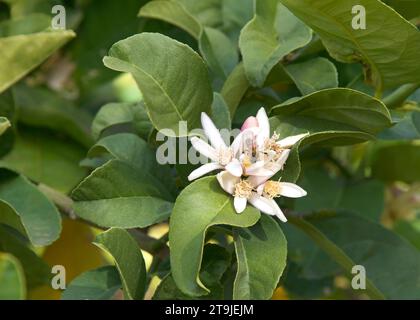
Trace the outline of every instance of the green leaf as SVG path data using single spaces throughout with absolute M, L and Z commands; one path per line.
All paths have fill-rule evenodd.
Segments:
M 208 290 L 201 281 L 199 277 L 199 273 L 202 257 L 205 235 L 208 228 L 212 226 L 221 224 L 242 227 L 248 227 L 254 225 L 260 217 L 260 213 L 254 208 L 249 205 L 243 213 L 237 214 L 234 209 L 232 197 L 224 192 L 220 187 L 215 177 L 207 177 L 194 182 L 184 189 L 178 197 L 170 220 L 170 225 L 169 240 L 171 252 L 171 264 L 173 277 L 179 289 L 184 293 L 191 296 L 199 296 L 207 294 Z
M 191 297 L 181 292 L 176 285 L 174 280 L 171 274 L 168 274 L 161 282 L 157 288 L 153 297 L 153 300 L 171 300 L 175 299 L 180 300 L 219 300 L 223 299 L 223 291 L 220 282 L 223 275 L 226 271 L 230 264 L 231 255 L 224 248 L 214 244 L 208 244 L 204 247 L 202 264 L 201 266 L 200 277 L 205 285 L 209 287 L 211 291 L 209 295 L 198 297 Z
M 413 247 L 394 234 L 381 226 L 366 219 L 350 214 L 325 214 L 305 219 L 293 218 L 289 219 L 294 225 L 303 231 L 317 243 L 321 249 L 345 270 L 347 275 L 352 277 L 351 270 L 354 265 L 363 265 L 366 270 L 366 293 L 375 299 L 418 299 L 420 295 L 420 272 L 418 266 L 420 262 L 420 253 Z M 404 268 L 401 267 L 401 261 L 404 261 Z M 326 266 L 319 266 L 325 270 Z
M 333 63 L 324 58 L 315 58 L 301 63 L 297 63 L 285 66 L 286 71 L 296 84 L 303 96 L 323 89 L 338 87 L 338 76 L 337 71 Z
M 146 227 L 166 219 L 170 214 L 173 205 L 171 201 L 172 197 L 171 193 L 166 189 L 166 185 L 161 181 L 154 177 L 148 172 L 136 170 L 131 166 L 119 160 L 112 160 L 101 167 L 92 172 L 72 193 L 72 198 L 76 201 L 74 205 L 75 213 L 80 217 L 103 227 L 118 227 L 125 228 Z
M 5 227 L 0 225 L 0 251 L 12 254 L 16 258 L 19 260 L 23 269 L 26 281 L 26 285 L 28 289 L 34 288 L 41 285 L 47 284 L 51 275 L 49 266 L 31 250 L 27 246 L 22 240 L 21 237 L 17 237 L 15 233 Z
M 131 300 L 139 300 L 143 298 L 146 287 L 146 269 L 142 253 L 135 240 L 130 235 L 128 232 L 122 229 L 114 228 L 100 234 L 96 237 L 95 244 L 113 257 L 120 276 L 123 287 L 125 298 Z
M 88 157 L 92 158 L 104 156 L 107 152 L 114 158 L 125 162 L 138 170 L 154 177 L 161 181 L 165 181 L 164 185 L 165 189 L 175 194 L 177 190 L 172 174 L 171 168 L 167 165 L 158 164 L 156 157 L 156 151 L 149 146 L 145 141 L 133 134 L 127 133 L 121 133 L 106 137 L 97 142 L 88 152 Z
M 67 288 L 62 294 L 61 299 L 64 300 L 110 300 L 122 286 L 122 285 L 118 271 L 114 266 L 106 266 L 100 268 L 88 271 L 83 273 L 72 281 Z
M 365 94 L 354 90 L 340 88 L 319 91 L 301 98 L 286 102 L 281 105 L 273 107 L 271 114 L 275 116 L 272 120 L 272 128 L 282 136 L 286 136 L 295 134 L 308 132 L 311 134 L 320 133 L 324 133 L 323 139 L 332 139 L 328 143 L 335 144 L 353 144 L 351 143 L 372 139 L 374 135 L 391 125 L 390 114 L 382 102 Z M 355 141 L 351 139 L 345 139 L 345 141 L 339 139 L 340 132 L 350 136 L 353 132 L 355 136 Z M 307 143 L 311 141 L 307 139 Z
M 311 30 L 300 21 L 286 8 L 275 0 L 255 0 L 255 16 L 243 29 L 240 36 L 239 43 L 240 48 L 243 58 L 246 74 L 251 84 L 255 87 L 262 87 L 268 75 L 273 67 L 284 57 L 291 52 L 308 44 L 312 37 Z
M 239 63 L 231 73 L 226 80 L 221 91 L 221 94 L 229 108 L 230 114 L 232 118 L 236 111 L 236 110 L 245 94 L 250 86 L 250 84 L 247 78 L 245 73 L 245 69 L 243 63 Z
M 0 38 L 0 51 L 4 53 L 0 63 L 0 68 L 2 72 L 0 75 L 0 93 L 4 91 L 40 64 L 55 51 L 76 36 L 73 31 L 52 31 L 50 32 L 43 32 L 27 35 L 17 35 L 9 37 Z
M 398 119 L 392 127 L 385 130 L 379 134 L 378 138 L 385 140 L 415 140 L 420 138 L 420 111 L 413 111 L 411 112 L 406 112 L 401 115 L 398 114 Z M 398 112 L 393 111 L 392 115 L 395 116 Z
M 89 148 L 93 142 L 89 132 L 91 119 L 90 115 L 82 110 L 75 107 L 72 103 L 55 93 L 44 88 L 26 86 L 20 85 L 13 88 L 16 108 L 19 110 L 18 117 L 19 122 L 29 126 L 47 128 L 58 132 L 62 132 L 82 145 Z
M 361 62 L 366 68 L 365 73 L 367 80 L 373 83 L 379 94 L 384 89 L 407 83 L 415 83 L 420 81 L 420 68 L 418 64 L 420 48 L 420 34 L 416 27 L 405 20 L 389 7 L 378 0 L 340 0 L 332 2 L 328 0 L 313 1 L 309 0 L 279 0 L 299 18 L 310 26 L 313 30 L 317 32 L 331 56 L 339 61 L 348 63 L 355 62 Z M 352 28 L 352 8 L 356 5 L 361 5 L 366 9 L 367 29 L 356 30 Z M 378 44 L 382 45 L 378 51 Z
M 48 131 L 38 130 L 26 128 L 22 128 L 17 135 L 13 150 L 0 160 L 0 166 L 23 174 L 32 180 L 39 183 L 43 183 L 53 188 L 66 193 L 73 189 L 82 178 L 86 175 L 86 171 L 78 165 L 83 158 L 86 151 L 79 145 L 70 140 L 60 138 L 55 136 Z
M 238 267 L 234 285 L 233 298 L 241 300 L 247 299 L 252 300 L 265 300 L 271 298 L 286 265 L 287 251 L 287 242 L 278 224 L 269 216 L 263 215 L 257 224 L 249 228 L 239 229 L 235 229 L 235 247 L 237 258 Z
M 92 125 L 92 133 L 94 138 L 97 139 L 109 129 L 119 125 L 130 125 L 135 133 L 139 134 L 143 139 L 147 139 L 153 128 L 145 110 L 144 102 L 138 103 L 110 103 L 105 105 L 99 110 L 94 119 Z
M 25 299 L 26 293 L 25 279 L 22 267 L 19 261 L 12 255 L 8 254 L 0 253 L 0 300 L 21 300 Z
M 214 93 L 214 95 L 212 107 L 212 119 L 217 128 L 221 129 L 225 128 L 230 130 L 231 128 L 231 118 L 229 110 L 227 105 L 222 95 L 218 93 Z
M 184 30 L 196 39 L 199 39 L 202 31 L 202 27 L 200 23 L 181 3 L 177 1 L 172 1 L 161 0 L 157 1 L 153 1 L 149 2 L 140 9 L 139 16 L 149 18 L 159 19 L 165 21 L 174 25 Z
M 109 56 L 104 58 L 104 64 L 114 70 L 132 73 L 142 93 L 150 119 L 156 129 L 169 129 L 179 136 L 179 121 L 186 121 L 189 130 L 200 127 L 200 116 L 201 112 L 209 113 L 212 102 L 212 92 L 207 70 L 202 58 L 186 45 L 160 34 L 148 33 L 142 33 L 118 42 L 110 49 Z M 166 65 L 173 66 L 168 69 Z
M 271 112 L 274 116 L 270 118 L 271 129 L 284 137 L 304 133 L 310 134 L 294 146 L 282 174 L 283 181 L 296 181 L 300 173 L 299 149 L 310 144 L 319 144 L 327 146 L 350 145 L 372 140 L 377 133 L 391 125 L 390 114 L 381 101 L 355 90 L 340 88 L 319 91 L 301 98 L 293 99 L 273 108 Z
M 42 246 L 50 244 L 56 240 L 59 236 L 61 231 L 61 216 L 53 204 L 31 183 L 24 177 L 7 171 L 1 170 L 0 197 L 0 201 L 3 205 L 8 206 L 10 210 L 0 211 L 0 221 L 7 224 L 9 220 L 12 227 L 17 225 L 16 217 L 10 214 L 12 209 L 14 214 L 18 217 L 31 243 L 38 246 Z
M 0 137 L 10 126 L 11 128 L 11 124 L 10 122 L 7 118 L 3 117 L 0 117 Z
M 379 145 L 373 153 L 371 157 L 370 164 L 372 172 L 372 176 L 383 181 L 403 181 L 409 183 L 420 181 L 420 173 L 418 169 L 420 161 L 420 145 L 415 141 L 411 143 L 407 142 Z

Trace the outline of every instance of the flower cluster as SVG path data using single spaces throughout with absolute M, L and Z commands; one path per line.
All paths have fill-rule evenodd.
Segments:
M 234 197 L 234 206 L 237 213 L 243 212 L 248 202 L 265 214 L 276 216 L 285 223 L 287 219 L 277 204 L 275 198 L 282 196 L 293 198 L 303 197 L 307 194 L 302 188 L 292 183 L 270 180 L 274 175 L 283 169 L 290 152 L 290 148 L 308 134 L 303 134 L 287 137 L 280 140 L 279 135 L 275 133 L 270 137 L 270 125 L 265 109 L 261 108 L 255 117 L 249 117 L 244 123 L 239 134 L 229 147 L 222 138 L 219 131 L 211 120 L 204 112 L 201 116 L 201 120 L 204 131 L 210 142 L 210 145 L 204 141 L 196 137 L 191 138 L 191 143 L 196 150 L 211 160 L 211 162 L 203 165 L 191 173 L 188 178 L 190 181 L 195 179 L 215 170 L 223 170 L 217 174 L 217 179 L 222 189 Z

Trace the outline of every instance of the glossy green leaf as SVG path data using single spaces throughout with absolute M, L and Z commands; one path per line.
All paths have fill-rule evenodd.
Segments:
M 413 111 L 411 112 L 406 112 L 400 115 L 398 115 L 398 119 L 392 127 L 385 130 L 379 134 L 378 138 L 385 140 L 414 140 L 420 138 L 420 111 Z M 395 116 L 395 112 L 391 115 Z
M 339 0 L 335 1 L 325 0 L 314 1 L 308 0 L 279 0 L 298 17 L 312 28 L 321 38 L 332 57 L 342 62 L 360 62 L 368 68 L 364 71 L 368 81 L 372 82 L 379 92 L 386 88 L 395 87 L 401 84 L 420 82 L 420 68 L 418 64 L 420 48 L 420 33 L 415 26 L 406 21 L 393 10 L 378 0 Z M 354 16 L 351 9 L 356 5 L 362 5 L 366 10 L 367 25 L 365 30 L 352 28 L 352 20 Z
M 11 90 L 8 90 L 0 95 L 0 115 L 3 119 L 1 123 L 2 133 L 0 140 L 0 156 L 4 156 L 6 154 L 11 150 L 13 146 L 15 141 L 16 123 L 15 101 Z
M 26 16 L 14 19 L 7 20 L 0 22 L 0 37 L 8 37 L 18 35 L 29 34 L 43 31 L 48 28 L 51 24 L 51 18 L 47 15 L 38 13 L 34 13 Z
M 215 177 L 206 177 L 194 182 L 184 189 L 177 199 L 170 221 L 169 241 L 171 250 L 171 260 L 172 274 L 177 285 L 181 291 L 190 296 L 199 296 L 207 294 L 208 291 L 200 279 L 199 275 L 205 236 L 207 229 L 212 226 L 221 224 L 242 227 L 248 227 L 254 225 L 258 220 L 261 214 L 257 210 L 250 206 L 241 214 L 236 213 L 233 206 L 233 198 L 221 189 Z M 190 221 L 194 221 L 193 225 Z
M 296 84 L 303 96 L 323 89 L 334 88 L 338 87 L 338 76 L 337 71 L 333 63 L 324 58 L 315 58 L 304 62 L 292 64 L 285 66 L 286 71 Z
M 245 69 L 243 63 L 239 63 L 235 68 L 228 77 L 223 86 L 221 93 L 227 105 L 228 105 L 231 116 L 232 118 L 235 113 L 237 108 L 245 94 L 250 86 L 249 80 L 247 78 L 245 73 Z
M 204 28 L 199 41 L 199 45 L 200 51 L 210 68 L 219 76 L 224 80 L 228 77 L 238 63 L 238 50 L 227 36 L 217 29 L 209 28 Z
M 304 46 L 309 43 L 312 37 L 311 30 L 294 16 L 291 12 L 276 0 L 255 0 L 255 16 L 243 29 L 239 40 L 239 44 L 243 58 L 246 74 L 251 84 L 255 87 L 262 87 L 265 81 L 272 68 L 285 56 L 295 50 Z
M 177 287 L 171 274 L 169 274 L 164 278 L 157 288 L 153 297 L 153 300 L 170 300 L 174 299 L 181 300 L 219 300 L 223 298 L 223 290 L 220 281 L 223 275 L 229 266 L 231 257 L 229 253 L 224 248 L 214 244 L 208 244 L 204 247 L 203 256 L 203 260 L 201 266 L 200 277 L 203 281 L 203 283 L 211 289 L 209 295 L 198 297 L 192 297 L 185 294 Z
M 12 233 L 10 229 L 0 225 L 0 252 L 5 252 L 11 254 L 17 259 L 18 259 L 22 267 L 26 281 L 26 285 L 28 289 L 34 288 L 41 285 L 47 284 L 51 275 L 49 266 L 39 257 L 22 241 L 21 237 L 17 237 L 15 233 Z
M 413 247 L 391 232 L 379 225 L 368 220 L 352 214 L 326 214 L 305 219 L 293 218 L 289 220 L 315 241 L 321 249 L 346 271 L 347 276 L 352 277 L 351 272 L 354 265 L 363 265 L 366 270 L 366 292 L 371 298 L 378 299 L 386 298 L 391 299 L 418 299 L 420 294 L 420 271 L 418 267 L 420 262 L 420 253 Z M 319 265 L 322 271 L 327 272 L 327 266 Z M 404 260 L 404 267 L 400 264 Z M 317 256 L 320 258 L 321 253 Z
M 61 138 L 52 134 L 47 131 L 26 128 L 18 132 L 13 150 L 0 160 L 0 166 L 18 172 L 39 183 L 43 183 L 53 188 L 63 192 L 68 192 L 75 187 L 85 175 L 87 171 L 79 166 L 79 162 L 83 159 L 85 151 L 84 148 L 70 140 Z
M 107 152 L 114 158 L 125 162 L 140 171 L 156 178 L 161 181 L 164 181 L 165 189 L 174 194 L 176 193 L 176 186 L 172 174 L 171 168 L 167 165 L 159 164 L 156 158 L 156 150 L 152 149 L 145 141 L 133 134 L 127 133 L 121 133 L 109 136 L 108 136 L 98 141 L 88 152 L 88 157 L 92 158 L 104 156 Z
M 118 271 L 114 266 L 106 266 L 97 269 L 88 271 L 82 274 L 73 280 L 62 294 L 61 299 L 64 300 L 110 300 L 121 287 L 122 289 L 122 285 Z
M 158 1 L 152 1 L 143 6 L 139 12 L 139 16 L 144 17 L 158 19 L 165 21 L 174 25 L 184 30 L 194 37 L 195 39 L 199 39 L 202 31 L 202 27 L 200 23 L 185 7 L 181 2 L 177 1 L 160 0 Z
M 231 118 L 229 110 L 227 105 L 222 95 L 218 93 L 214 93 L 214 95 L 212 107 L 212 119 L 215 124 L 217 128 L 221 129 L 225 128 L 226 129 L 231 129 Z
M 126 228 L 145 227 L 164 220 L 170 215 L 172 207 L 172 196 L 164 182 L 157 179 L 148 172 L 136 170 L 130 165 L 119 160 L 112 160 L 101 167 L 92 172 L 72 193 L 72 198 L 76 201 L 74 205 L 75 213 L 80 217 L 103 227 L 117 227 Z
M 201 112 L 209 113 L 212 101 L 212 92 L 206 67 L 199 55 L 186 45 L 160 34 L 148 33 L 143 33 L 128 38 L 114 44 L 104 62 L 107 67 L 119 71 L 132 73 L 144 97 L 145 104 L 152 123 L 158 130 L 163 129 L 173 130 L 175 135 L 179 135 L 179 121 L 187 121 L 188 129 L 200 128 L 200 116 Z M 172 68 L 165 68 L 170 64 Z
M 329 133 L 331 139 L 333 139 L 342 132 L 348 134 L 354 133 L 356 140 L 361 141 L 363 136 L 367 139 L 371 138 L 379 132 L 391 125 L 390 114 L 382 102 L 367 95 L 351 89 L 338 88 L 319 91 L 304 97 L 286 102 L 279 106 L 275 106 L 270 113 L 276 117 L 272 117 L 272 129 L 277 132 L 282 136 L 286 136 L 300 133 L 309 132 L 310 134 L 319 133 Z M 351 140 L 343 143 L 347 142 L 351 144 Z
M 123 287 L 125 298 L 131 300 L 139 300 L 143 298 L 146 288 L 146 269 L 142 253 L 136 242 L 126 230 L 115 228 L 113 228 L 96 236 L 95 244 L 106 252 L 110 254 L 114 260 L 120 276 Z
M 287 251 L 287 242 L 277 222 L 268 216 L 263 215 L 257 224 L 249 228 L 239 229 L 235 229 L 235 247 L 238 267 L 233 290 L 233 298 L 241 300 L 247 299 L 254 300 L 259 300 L 271 298 L 286 265 Z
M 70 40 L 76 36 L 73 31 L 52 31 L 50 32 L 42 32 L 26 35 L 17 35 L 9 37 L 0 38 L 0 51 L 4 53 L 0 63 L 0 68 L 2 72 L 0 75 L 0 92 L 4 91 L 40 64 L 54 52 Z
M 116 126 L 129 125 L 135 133 L 139 134 L 142 138 L 147 139 L 153 128 L 145 109 L 144 102 L 138 103 L 110 103 L 103 106 L 96 115 L 92 123 L 92 133 L 94 138 L 97 139 L 109 129 L 111 129 Z
M 50 244 L 58 238 L 61 231 L 61 216 L 53 204 L 30 182 L 26 178 L 4 170 L 1 171 L 0 196 L 0 200 L 4 206 L 8 206 L 19 219 L 31 243 L 38 246 L 42 246 Z M 9 209 L 0 212 L 0 221 L 16 227 L 17 222 L 15 216 L 14 218 Z
M 0 300 L 20 300 L 25 299 L 26 293 L 25 277 L 24 276 L 22 267 L 19 261 L 12 255 L 8 254 L 0 253 Z

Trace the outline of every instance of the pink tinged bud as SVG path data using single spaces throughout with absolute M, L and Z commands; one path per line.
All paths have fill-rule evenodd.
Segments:
M 250 116 L 244 122 L 241 128 L 241 131 L 243 131 L 247 129 L 257 127 L 259 126 L 258 121 L 256 117 Z

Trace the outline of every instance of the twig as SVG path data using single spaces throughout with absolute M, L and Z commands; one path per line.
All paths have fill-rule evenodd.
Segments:
M 415 83 L 417 84 L 407 84 L 402 86 L 389 95 L 383 99 L 383 101 L 388 108 L 396 108 L 402 105 L 407 98 L 412 94 L 420 87 L 420 83 Z

